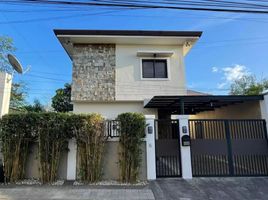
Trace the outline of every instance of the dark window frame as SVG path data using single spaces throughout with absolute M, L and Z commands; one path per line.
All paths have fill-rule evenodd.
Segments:
M 142 58 L 141 61 L 141 75 L 142 79 L 167 79 L 169 78 L 168 69 L 168 59 L 162 58 L 157 59 L 153 58 Z M 147 61 L 148 62 L 150 62 L 150 60 L 153 64 L 153 77 L 144 77 L 144 70 L 143 66 L 144 67 L 143 63 Z M 164 62 L 165 64 L 165 77 L 156 77 L 156 65 L 157 61 Z

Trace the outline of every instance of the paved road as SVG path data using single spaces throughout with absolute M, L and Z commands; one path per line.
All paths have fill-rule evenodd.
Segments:
M 156 200 L 268 200 L 268 178 L 249 177 L 251 178 L 233 177 L 235 178 L 195 178 L 191 180 L 175 179 L 160 179 L 156 181 L 150 183 L 150 188 L 152 189 L 155 196 Z
M 24 186 L 24 187 L 19 186 L 14 188 L 0 188 L 0 200 L 59 200 L 154 200 L 154 196 L 151 190 L 146 188 L 140 189 L 102 189 L 82 188 L 78 186 L 70 187 L 28 187 Z

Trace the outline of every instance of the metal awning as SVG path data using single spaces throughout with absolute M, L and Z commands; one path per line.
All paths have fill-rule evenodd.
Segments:
M 252 95 L 248 96 L 240 95 L 200 95 L 196 96 L 155 96 L 143 107 L 146 108 L 151 108 L 166 109 L 172 111 L 172 113 L 181 114 L 195 114 L 204 111 L 211 111 L 215 109 L 215 108 L 219 108 L 221 107 L 249 101 L 257 101 L 262 100 L 264 99 L 263 95 Z

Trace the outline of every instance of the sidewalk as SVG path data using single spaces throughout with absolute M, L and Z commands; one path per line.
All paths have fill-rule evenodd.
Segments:
M 151 200 L 155 199 L 153 194 L 151 190 L 146 188 L 131 189 L 125 188 L 116 189 L 88 188 L 76 186 L 70 187 L 41 187 L 21 186 L 11 188 L 6 188 L 4 187 L 0 188 L 0 200 L 29 200 L 27 199 L 36 200 L 95 200 Z

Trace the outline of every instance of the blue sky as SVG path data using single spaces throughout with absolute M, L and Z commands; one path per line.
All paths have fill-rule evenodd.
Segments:
M 202 37 L 185 59 L 187 86 L 191 89 L 202 91 L 215 94 L 226 94 L 228 91 L 229 83 L 244 74 L 254 73 L 258 78 L 268 77 L 268 15 L 238 14 L 189 11 L 176 11 L 156 9 L 115 10 L 94 7 L 88 8 L 82 8 L 70 7 L 67 12 L 60 8 L 54 8 L 47 6 L 38 7 L 36 6 L 19 6 L 0 4 L 0 35 L 6 35 L 12 37 L 17 48 L 15 55 L 18 57 L 24 67 L 31 65 L 30 71 L 22 76 L 17 75 L 14 81 L 23 81 L 27 84 L 28 101 L 31 102 L 36 98 L 40 100 L 44 104 L 49 104 L 51 98 L 54 94 L 56 89 L 63 86 L 65 82 L 71 82 L 71 61 L 53 33 L 53 29 L 115 29 L 160 30 L 180 30 L 203 31 Z

